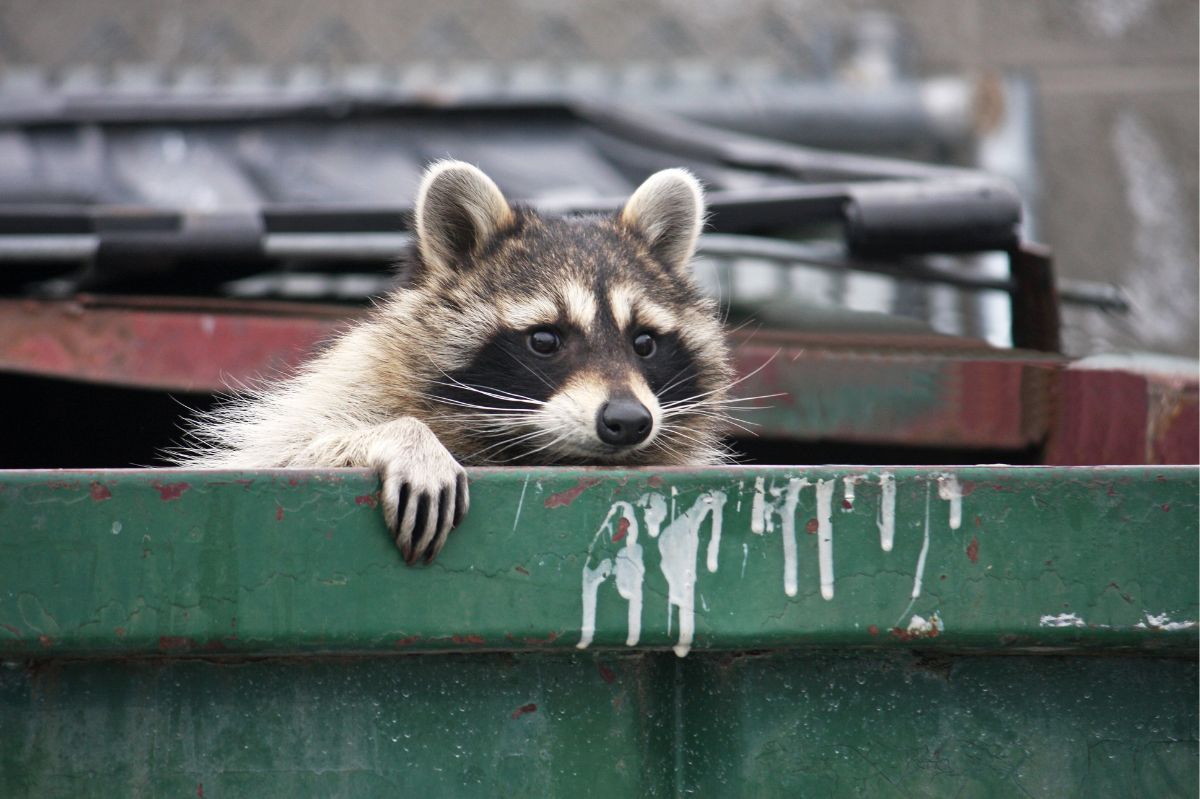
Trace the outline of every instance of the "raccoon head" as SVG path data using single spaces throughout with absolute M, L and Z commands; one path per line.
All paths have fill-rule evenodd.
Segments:
M 398 313 L 420 320 L 405 330 L 421 337 L 406 346 L 423 348 L 428 364 L 412 363 L 421 385 L 427 423 L 457 457 L 471 464 L 698 464 L 719 461 L 726 389 L 730 378 L 727 350 L 715 303 L 697 288 L 688 270 L 705 214 L 701 186 L 689 172 L 675 168 L 652 175 L 614 216 L 546 218 L 527 208 L 510 205 L 494 182 L 475 167 L 459 162 L 440 162 L 426 172 L 415 207 L 416 259 L 407 290 L 400 292 Z

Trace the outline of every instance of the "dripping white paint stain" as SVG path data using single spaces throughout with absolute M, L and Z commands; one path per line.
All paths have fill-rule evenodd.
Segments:
M 818 480 L 816 489 L 818 532 L 818 551 L 821 592 L 824 599 L 832 601 L 834 594 L 833 556 L 832 498 L 835 482 L 832 478 L 828 480 Z
M 843 478 L 843 499 L 842 512 L 847 513 L 853 511 L 856 497 L 856 485 L 863 480 L 863 477 L 858 475 L 848 475 Z
M 655 529 L 647 529 L 652 538 L 657 535 L 661 570 L 668 583 L 668 613 L 672 606 L 678 609 L 679 625 L 679 639 L 673 650 L 681 658 L 689 653 L 694 636 L 695 620 L 694 604 L 695 600 L 696 566 L 700 527 L 706 517 L 711 516 L 713 536 L 719 537 L 726 495 L 722 492 L 713 491 L 701 494 L 689 510 L 672 520 L 659 535 Z
M 674 649 L 681 658 L 689 652 L 694 640 L 700 535 L 707 520 L 710 532 L 705 554 L 706 572 L 715 574 L 719 571 L 726 493 L 714 489 L 699 494 L 689 507 L 678 504 L 679 490 L 672 486 L 669 505 L 663 493 L 647 492 L 633 502 L 615 501 L 592 538 L 582 573 L 580 649 L 593 643 L 600 588 L 611 576 L 620 597 L 627 603 L 627 646 L 637 645 L 641 636 L 645 566 L 641 530 L 657 542 L 660 570 L 667 583 L 666 627 L 670 636 L 677 618 L 678 636 Z M 765 477 L 755 477 L 748 534 L 742 541 L 741 577 L 745 577 L 751 541 L 774 533 L 776 515 L 780 521 L 784 596 L 798 595 L 798 544 L 795 527 L 804 487 L 814 486 L 816 518 L 809 522 L 808 532 L 815 532 L 820 593 L 826 601 L 835 596 L 833 498 L 838 482 L 842 482 L 843 510 L 853 509 L 857 485 L 868 480 L 864 474 L 810 481 L 802 477 L 789 477 L 785 487 L 768 486 Z M 935 478 L 939 497 L 949 503 L 949 527 L 956 530 L 962 521 L 962 491 L 955 475 L 931 475 L 926 485 L 924 528 L 908 605 L 896 626 L 900 626 L 922 594 L 924 575 L 934 537 L 931 522 L 932 491 Z M 876 519 L 882 551 L 891 551 L 895 542 L 897 485 L 894 475 L 885 471 L 878 475 L 879 503 Z M 913 615 L 920 625 L 932 624 L 941 629 L 939 616 L 928 620 Z M 1043 626 L 1062 624 L 1059 620 L 1044 616 Z M 744 482 L 739 482 L 739 506 Z M 1152 625 L 1159 618 L 1147 616 Z
M 881 498 L 877 520 L 877 524 L 880 535 L 880 544 L 883 551 L 890 552 L 894 544 L 896 493 L 896 482 L 893 474 L 886 472 L 882 472 L 879 477 L 880 491 Z
M 953 530 L 959 529 L 961 525 L 962 513 L 962 492 L 957 476 L 946 474 L 938 477 L 938 493 L 940 498 L 950 503 L 949 516 L 949 527 Z
M 806 478 L 791 478 L 789 483 L 784 502 L 782 525 L 784 568 L 784 589 L 787 596 L 791 597 L 797 595 L 797 573 L 798 569 L 795 530 L 795 513 L 800 489 L 811 484 Z

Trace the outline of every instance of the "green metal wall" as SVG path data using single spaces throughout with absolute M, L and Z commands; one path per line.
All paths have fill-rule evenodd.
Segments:
M 391 796 L 424 790 L 438 795 L 1193 796 L 1197 794 L 1197 477 L 1195 469 L 825 468 L 691 471 L 515 470 L 472 472 L 472 514 L 433 566 L 407 569 L 382 528 L 374 478 L 364 472 L 172 472 L 0 472 L 0 796 Z M 593 586 L 596 628 L 589 649 L 578 650 Z M 695 637 L 685 658 L 681 626 L 694 608 Z M 885 550 L 890 487 L 895 487 L 893 547 Z

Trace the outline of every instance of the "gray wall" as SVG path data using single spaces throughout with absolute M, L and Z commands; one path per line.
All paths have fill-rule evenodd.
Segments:
M 334 65 L 366 62 L 584 60 L 606 63 L 691 59 L 730 63 L 754 58 L 803 75 L 822 71 L 828 58 L 830 26 L 860 10 L 889 10 L 908 22 L 917 42 L 921 72 L 1022 71 L 1034 77 L 1039 88 L 1037 147 L 1042 170 L 1038 205 L 1040 237 L 1054 247 L 1062 274 L 1122 283 L 1136 306 L 1127 318 L 1072 314 L 1067 319 L 1068 345 L 1073 352 L 1142 348 L 1195 356 L 1197 352 L 1197 115 L 1197 3 L 1193 0 L 857 0 L 835 3 L 799 0 L 420 0 L 411 2 L 280 0 L 247 3 L 242 0 L 0 0 L 0 69 L 13 73 L 31 65 L 61 70 L 82 64 L 106 69 L 137 63 L 284 66 L 303 62 Z

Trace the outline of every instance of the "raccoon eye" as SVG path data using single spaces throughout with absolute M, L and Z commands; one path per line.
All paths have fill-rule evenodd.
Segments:
M 530 350 L 541 356 L 548 356 L 559 350 L 561 346 L 561 339 L 558 333 L 552 329 L 546 328 L 541 328 L 530 332 L 527 343 Z
M 656 347 L 656 343 L 652 335 L 646 332 L 642 332 L 633 338 L 633 348 L 635 353 L 640 357 L 647 358 L 654 354 Z

